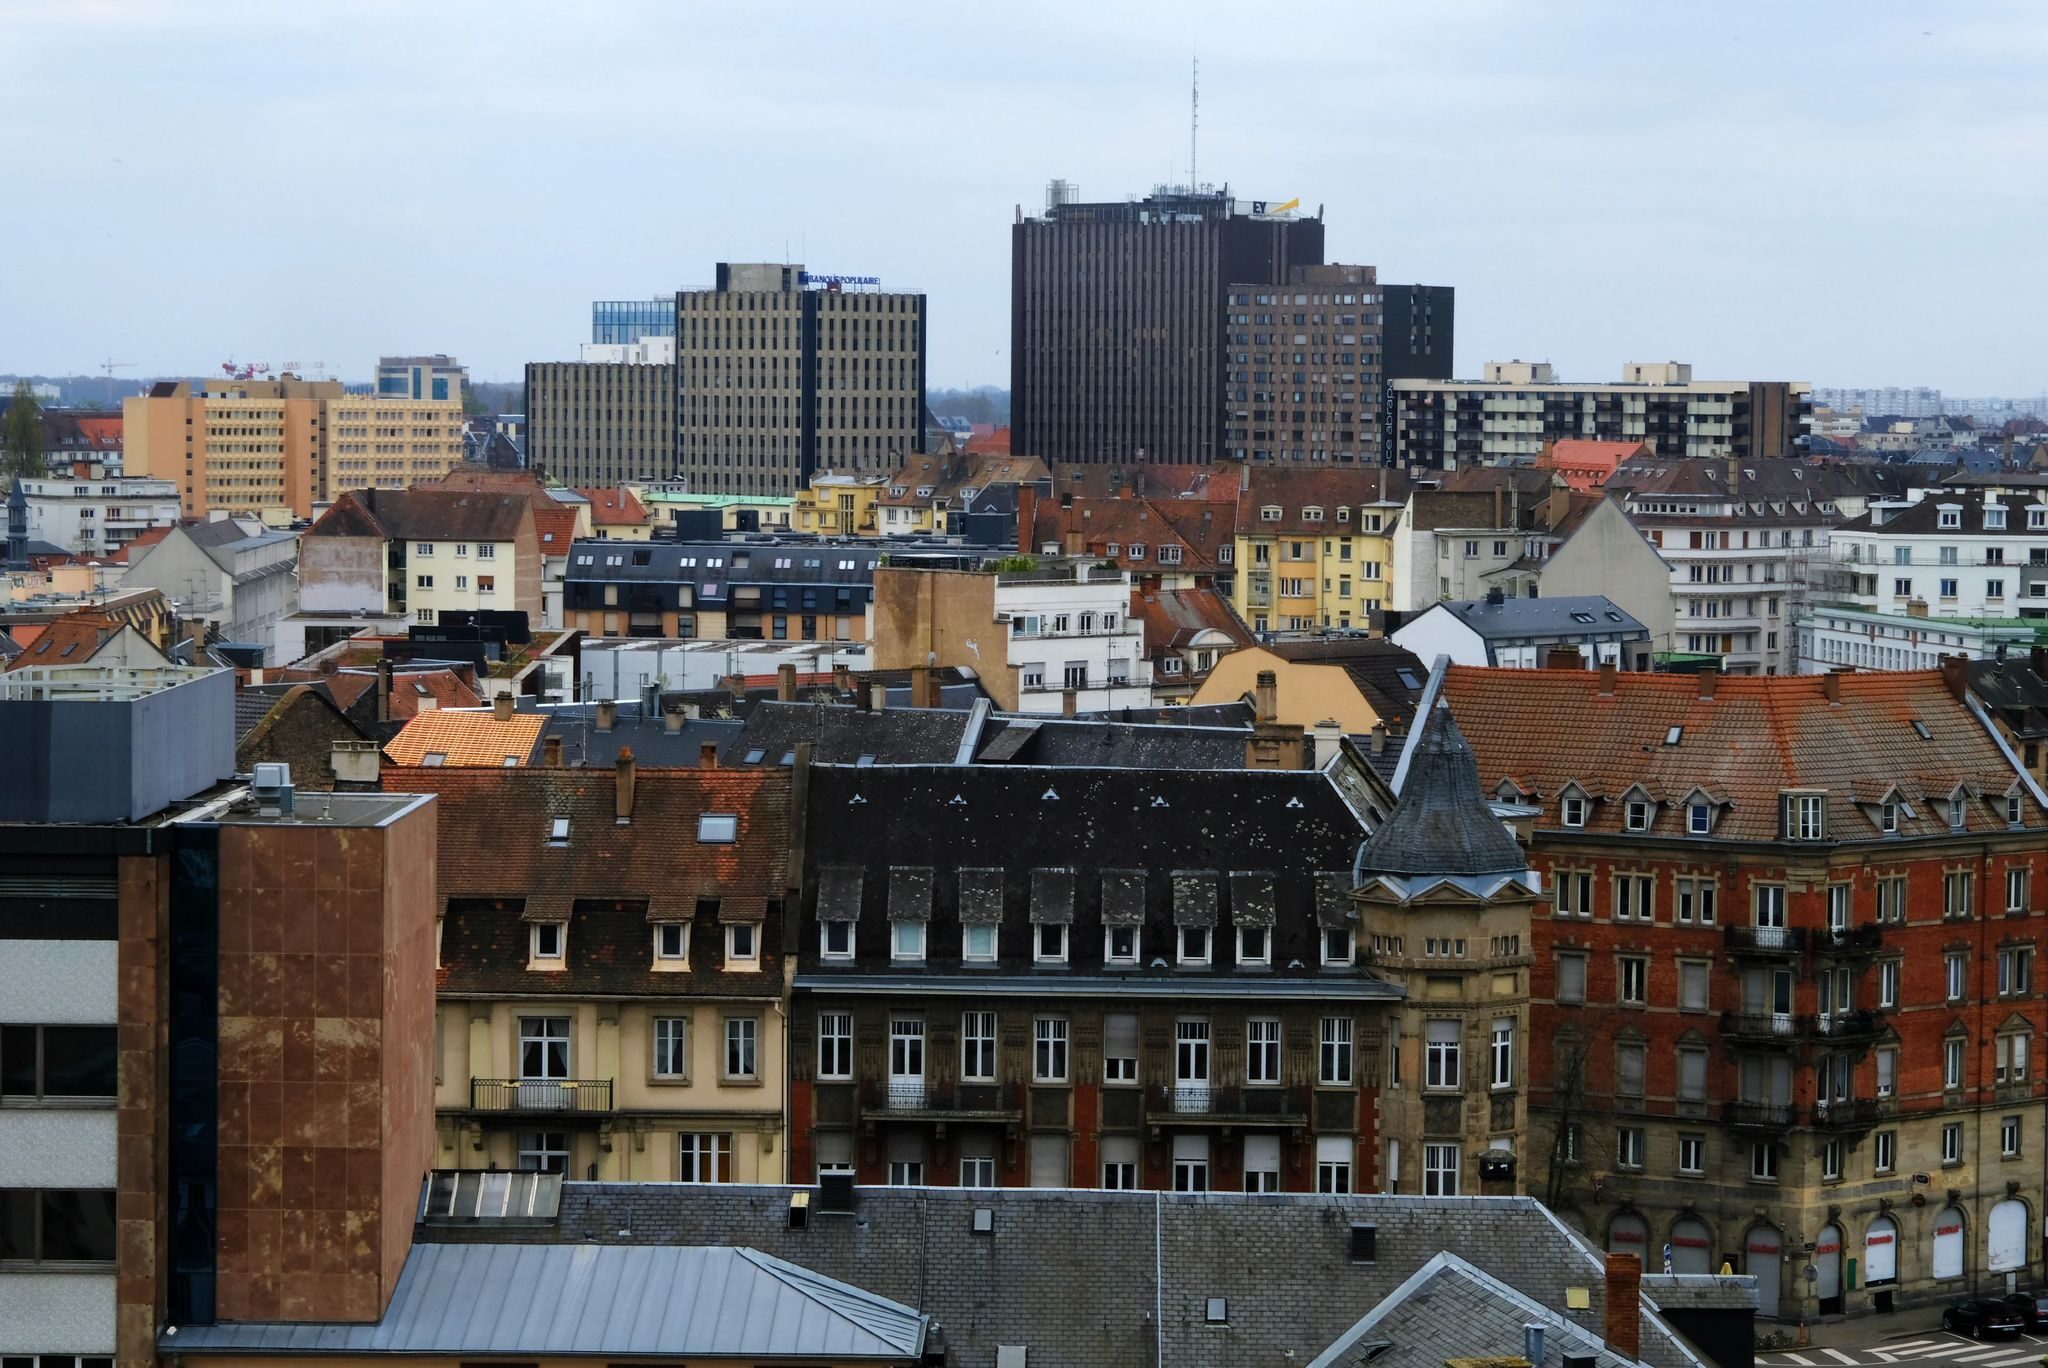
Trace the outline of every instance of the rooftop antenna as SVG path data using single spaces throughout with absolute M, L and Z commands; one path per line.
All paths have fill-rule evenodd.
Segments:
M 1199 191 L 1199 180 L 1197 172 L 1197 147 L 1199 116 L 1199 61 L 1198 56 L 1193 59 L 1191 86 L 1190 168 L 1190 191 Z

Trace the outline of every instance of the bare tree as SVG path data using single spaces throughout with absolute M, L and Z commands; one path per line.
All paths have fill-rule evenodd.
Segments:
M 35 479 L 47 475 L 42 446 L 41 411 L 29 381 L 24 378 L 18 380 L 7 413 L 0 420 L 0 482 L 16 477 Z

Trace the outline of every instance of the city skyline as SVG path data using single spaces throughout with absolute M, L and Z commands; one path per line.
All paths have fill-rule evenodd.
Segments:
M 1737 14 L 1704 29 L 1677 16 L 1589 5 L 1540 15 L 1487 3 L 1405 12 L 1313 6 L 1248 34 L 1220 7 L 959 16 L 954 29 L 803 8 L 771 18 L 628 6 L 593 16 L 526 6 L 417 11 L 364 4 L 349 22 L 240 6 L 186 13 L 116 2 L 16 5 L 0 18 L 0 44 L 17 76 L 0 95 L 0 120 L 59 213 L 14 216 L 1 231 L 0 371 L 85 374 L 111 358 L 142 374 L 205 373 L 228 355 L 366 376 L 380 353 L 447 351 L 481 380 L 516 380 L 526 362 L 573 358 L 593 301 L 708 285 L 711 261 L 790 260 L 928 294 L 934 387 L 1008 383 L 1010 224 L 1062 176 L 1091 198 L 1119 198 L 1187 179 L 1189 58 L 1201 57 L 1200 179 L 1326 214 L 1329 259 L 1459 291 L 1458 376 L 1496 359 L 1548 360 L 1571 379 L 1608 379 L 1624 361 L 1680 359 L 1704 375 L 2027 396 L 2045 384 L 2021 343 L 2048 287 L 1995 263 L 2026 258 L 2026 230 L 2048 193 L 2011 175 L 2048 141 L 2048 115 L 2024 72 L 2048 47 L 2048 20 L 2021 6 L 1983 6 L 1959 18 L 1829 4 L 1770 14 L 1768 32 Z M 67 95 L 89 69 L 90 99 Z

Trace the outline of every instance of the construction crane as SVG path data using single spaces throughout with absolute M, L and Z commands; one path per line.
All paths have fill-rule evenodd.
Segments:
M 99 367 L 108 379 L 112 378 L 113 373 L 116 369 L 131 368 L 137 363 L 119 362 L 109 358 L 100 363 Z
M 245 363 L 239 366 L 231 358 L 222 365 L 223 374 L 232 379 L 246 380 L 269 375 L 272 368 L 268 363 Z

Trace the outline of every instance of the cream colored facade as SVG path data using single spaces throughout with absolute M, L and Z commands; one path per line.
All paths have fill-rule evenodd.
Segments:
M 827 472 L 815 476 L 807 487 L 796 493 L 792 510 L 792 526 L 795 531 L 833 535 L 878 536 L 880 531 L 877 513 L 878 499 L 888 486 L 890 477 L 883 475 L 850 475 Z
M 345 394 L 340 382 L 286 379 L 208 382 L 197 391 L 185 383 L 162 387 L 172 392 L 127 398 L 123 405 L 126 474 L 169 480 L 177 487 L 184 516 L 201 517 L 212 511 L 310 517 L 315 503 L 328 503 L 338 492 L 371 486 L 395 488 L 438 479 L 463 458 L 460 401 L 385 400 Z
M 1319 528 L 1298 522 L 1300 510 L 1275 503 L 1241 506 L 1233 556 L 1238 570 L 1233 583 L 1233 607 L 1256 632 L 1365 627 L 1373 610 L 1386 608 L 1393 598 L 1393 531 L 1402 510 L 1399 504 L 1371 504 L 1327 509 L 1328 521 Z
M 435 623 L 442 612 L 469 610 L 513 610 L 529 606 L 518 602 L 515 572 L 519 566 L 517 542 L 413 542 L 409 546 L 405 566 L 387 573 L 405 576 L 404 602 L 416 622 Z
M 1326 721 L 1336 721 L 1344 735 L 1364 735 L 1382 720 L 1340 664 L 1317 664 L 1288 661 L 1260 647 L 1247 647 L 1222 656 L 1189 701 L 1193 705 L 1235 702 L 1254 694 L 1259 672 L 1272 671 L 1277 675 L 1276 717 L 1279 722 L 1313 731 Z
M 683 1135 L 722 1137 L 720 1152 L 730 1156 L 723 1182 L 778 1183 L 785 1181 L 785 1019 L 780 1001 L 759 999 L 639 998 L 626 1001 L 533 995 L 512 1000 L 445 999 L 439 1003 L 436 1107 L 439 1167 L 532 1167 L 531 1154 L 565 1148 L 567 1176 L 605 1180 L 684 1181 Z M 523 1023 L 536 1019 L 567 1020 L 569 1035 L 569 1083 L 520 1082 Z M 677 1077 L 655 1073 L 657 1020 L 683 1020 L 688 1071 Z M 727 1076 L 725 1046 L 728 1021 L 754 1022 L 756 1056 L 752 1077 Z

